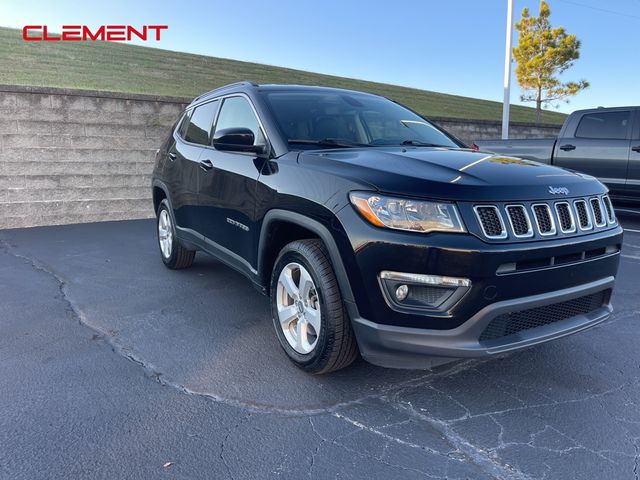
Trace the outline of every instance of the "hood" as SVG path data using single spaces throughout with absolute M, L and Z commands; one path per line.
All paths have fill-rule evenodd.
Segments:
M 592 176 L 528 160 L 459 149 L 408 147 L 360 148 L 335 150 L 307 151 L 301 155 L 299 161 L 309 167 L 316 168 L 366 183 L 380 191 L 393 194 L 428 198 L 467 201 L 520 201 L 556 199 L 590 195 L 607 192 L 606 188 Z

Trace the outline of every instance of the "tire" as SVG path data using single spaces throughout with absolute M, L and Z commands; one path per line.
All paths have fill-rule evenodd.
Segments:
M 351 323 L 345 308 L 333 269 L 325 247 L 320 240 L 312 239 L 295 241 L 285 246 L 276 260 L 272 274 L 270 291 L 272 314 L 275 329 L 282 348 L 294 364 L 305 371 L 316 374 L 326 373 L 348 367 L 358 356 L 358 349 Z
M 195 251 L 186 248 L 180 244 L 176 236 L 175 224 L 168 201 L 165 198 L 160 204 L 157 213 L 157 220 L 156 229 L 159 248 L 162 260 L 166 267 L 174 270 L 187 268 L 192 265 L 195 255 Z

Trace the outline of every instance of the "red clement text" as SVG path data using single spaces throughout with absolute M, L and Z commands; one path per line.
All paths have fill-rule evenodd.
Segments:
M 27 25 L 23 27 L 23 39 L 26 41 L 85 41 L 89 40 L 124 41 L 129 41 L 136 38 L 146 41 L 150 35 L 155 41 L 159 41 L 161 36 L 161 31 L 168 29 L 168 25 L 144 25 L 138 28 L 128 25 L 103 25 L 93 30 L 85 25 L 63 25 L 60 35 L 49 34 L 47 25 Z

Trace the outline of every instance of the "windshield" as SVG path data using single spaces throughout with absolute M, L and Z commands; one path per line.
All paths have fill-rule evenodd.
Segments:
M 458 144 L 427 121 L 405 108 L 385 98 L 370 95 L 347 92 L 278 92 L 265 92 L 266 100 L 271 109 L 280 128 L 290 145 L 296 148 L 339 148 L 351 146 L 374 146 L 397 145 L 435 146 L 459 148 Z

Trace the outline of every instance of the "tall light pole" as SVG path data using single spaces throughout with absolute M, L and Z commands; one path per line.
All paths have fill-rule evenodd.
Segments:
M 509 133 L 509 119 L 510 97 L 511 66 L 512 52 L 512 44 L 513 0 L 507 0 L 507 12 L 506 41 L 505 52 L 504 77 L 503 87 L 504 86 L 503 111 L 502 122 L 502 139 L 508 139 Z

